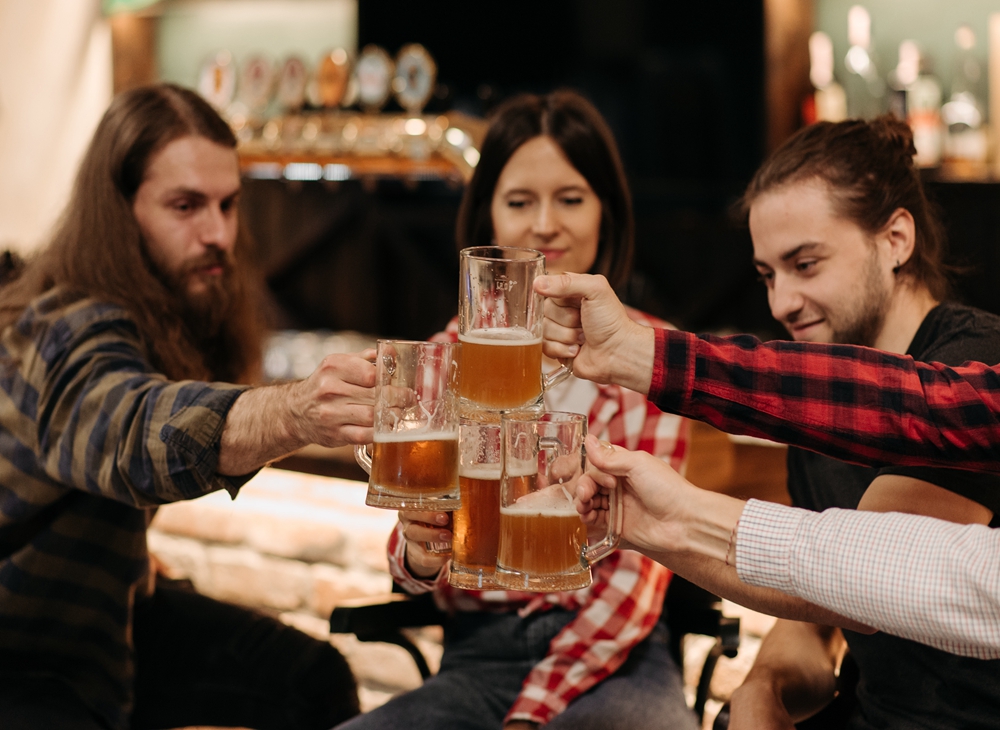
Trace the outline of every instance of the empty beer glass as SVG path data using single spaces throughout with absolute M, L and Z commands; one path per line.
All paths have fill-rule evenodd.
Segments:
M 542 353 L 543 298 L 533 290 L 534 279 L 544 273 L 544 255 L 536 250 L 506 247 L 485 246 L 462 249 L 460 256 L 459 337 L 463 345 L 461 358 L 460 395 L 466 404 L 494 410 L 514 409 L 540 404 L 542 392 L 570 375 L 563 366 L 543 379 L 541 370 Z
M 491 589 L 497 587 L 493 580 L 496 564 L 500 522 L 501 442 L 499 417 L 490 422 L 463 418 L 460 427 L 459 481 L 461 492 L 461 507 L 453 513 L 452 563 L 450 568 L 449 583 L 454 586 L 467 589 Z
M 616 489 L 609 497 L 609 524 L 603 540 L 588 546 L 588 532 L 573 504 L 577 483 L 585 470 L 586 415 L 570 413 L 548 412 L 540 414 L 504 414 L 501 430 L 503 457 L 500 508 L 500 533 L 495 581 L 503 588 L 532 591 L 575 590 L 589 586 L 592 579 L 590 565 L 614 551 L 619 541 L 622 510 L 621 491 Z
M 378 340 L 377 347 L 374 422 L 374 440 L 371 456 L 367 447 L 357 446 L 355 452 L 358 462 L 370 475 L 366 504 L 379 508 L 417 510 L 453 510 L 459 507 L 458 460 L 459 418 L 457 391 L 457 354 L 460 344 Z

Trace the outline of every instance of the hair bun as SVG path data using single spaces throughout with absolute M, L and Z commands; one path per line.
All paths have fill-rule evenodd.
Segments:
M 916 154 L 912 131 L 908 124 L 894 116 L 884 115 L 872 121 L 869 126 L 880 142 L 893 149 L 894 152 L 901 153 L 908 157 L 911 161 Z

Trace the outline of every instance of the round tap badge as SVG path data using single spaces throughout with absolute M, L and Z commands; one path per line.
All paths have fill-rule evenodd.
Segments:
M 269 60 L 264 55 L 256 54 L 248 58 L 243 67 L 239 80 L 238 98 L 251 112 L 262 112 L 269 104 L 274 83 L 274 70 Z
M 278 102 L 284 109 L 292 111 L 300 109 L 305 101 L 308 72 L 304 62 L 299 56 L 290 56 L 283 62 L 278 76 L 277 95 Z
M 236 72 L 231 53 L 224 50 L 213 55 L 203 63 L 199 75 L 198 90 L 201 96 L 207 101 L 218 111 L 222 112 L 227 109 L 233 101 L 236 83 Z
M 316 70 L 315 82 L 315 105 L 327 108 L 335 108 L 343 101 L 350 77 L 350 69 L 348 53 L 343 49 L 338 48 L 323 56 Z
M 411 114 L 419 114 L 432 95 L 436 79 L 437 68 L 433 58 L 421 44 L 410 44 L 403 47 L 397 55 L 395 76 L 393 80 L 393 88 L 398 104 Z
M 356 63 L 356 74 L 358 82 L 358 100 L 364 111 L 373 112 L 378 111 L 386 102 L 390 95 L 394 69 L 393 61 L 383 49 L 374 45 L 369 45 L 364 48 Z

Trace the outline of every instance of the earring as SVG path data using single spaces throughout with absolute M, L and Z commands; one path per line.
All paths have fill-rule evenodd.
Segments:
M 891 271 L 895 274 L 899 273 L 899 272 L 901 268 L 901 264 L 897 258 L 897 261 L 895 267 Z

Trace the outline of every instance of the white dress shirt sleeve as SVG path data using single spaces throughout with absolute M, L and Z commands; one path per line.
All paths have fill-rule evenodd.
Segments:
M 1000 659 L 1000 532 L 981 525 L 959 525 L 931 518 L 897 513 L 878 513 L 833 509 L 818 513 L 751 499 L 740 518 L 736 540 L 736 565 L 739 578 L 749 585 L 774 588 L 809 601 L 877 629 L 956 654 L 984 659 Z

